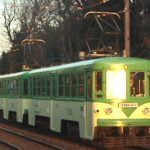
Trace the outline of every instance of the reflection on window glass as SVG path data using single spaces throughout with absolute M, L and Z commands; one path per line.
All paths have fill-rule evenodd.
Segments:
M 4 82 L 2 81 L 0 81 L 0 95 L 3 95 L 5 90 Z
M 131 93 L 131 96 L 140 97 L 144 96 L 144 91 L 145 93 L 144 88 L 145 85 L 144 84 L 145 81 L 144 72 L 131 72 L 130 75 L 130 87 L 131 91 L 130 89 Z
M 29 80 L 25 79 L 23 81 L 23 95 L 28 95 L 28 81 Z
M 72 74 L 74 75 L 71 75 L 71 95 L 72 97 L 76 97 L 77 95 L 77 78 L 76 74 Z
M 88 76 L 87 79 L 87 97 L 90 98 L 92 97 L 92 80 L 91 76 Z
M 109 99 L 126 99 L 126 71 L 124 70 L 107 70 L 106 75 L 106 98 Z
M 96 79 L 95 84 L 96 97 L 102 97 L 102 72 L 96 72 L 96 73 L 95 76 L 96 74 L 95 81 Z
M 58 78 L 59 79 L 58 86 L 59 90 L 58 88 L 59 92 L 58 90 L 58 96 L 65 97 L 83 97 L 85 95 L 85 91 L 84 78 L 85 80 L 84 75 L 84 74 L 82 71 L 81 73 L 68 75 L 66 74 L 60 74 Z
M 59 96 L 64 96 L 64 88 L 65 90 L 64 85 L 64 76 L 63 75 L 59 75 Z
M 65 96 L 70 96 L 70 77 L 71 76 L 67 75 L 65 77 Z
M 78 74 L 78 96 L 84 96 L 85 92 L 84 83 L 84 73 L 82 72 Z
M 39 78 L 34 78 L 32 79 L 31 77 L 30 81 L 30 85 L 32 88 L 32 96 L 47 97 L 51 96 L 51 86 L 50 82 L 51 84 L 50 80 L 51 81 L 50 77 L 43 77 Z M 34 82 L 31 82 L 32 81 Z
M 50 96 L 51 96 L 51 80 L 49 76 L 46 80 L 47 86 L 47 95 Z
M 20 90 L 19 85 L 19 81 L 17 80 L 8 80 L 6 86 L 7 90 L 7 94 L 10 96 L 17 96 L 21 93 L 19 93 Z

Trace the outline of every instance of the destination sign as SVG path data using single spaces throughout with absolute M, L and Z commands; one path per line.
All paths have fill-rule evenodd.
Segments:
M 138 107 L 138 103 L 119 103 L 119 107 L 126 108 L 134 108 Z

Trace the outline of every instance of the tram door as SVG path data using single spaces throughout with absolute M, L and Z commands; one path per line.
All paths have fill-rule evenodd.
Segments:
M 50 75 L 51 79 L 51 86 L 50 84 L 51 88 L 51 93 L 52 99 L 54 99 L 56 95 L 56 81 L 55 83 L 56 78 L 55 80 L 56 76 L 55 74 L 52 74 Z
M 92 135 L 92 71 L 87 71 L 86 74 L 86 96 L 85 109 L 86 107 L 85 112 L 86 110 L 85 115 L 85 136 L 87 137 L 91 137 Z
M 86 74 L 86 99 L 89 100 L 92 98 L 92 73 L 89 71 L 87 71 Z
M 55 115 L 54 110 L 54 108 L 53 110 L 55 103 L 55 101 L 54 100 L 56 96 L 56 76 L 53 72 L 51 75 L 50 73 L 50 77 L 51 81 L 50 79 L 51 83 L 50 81 L 51 95 L 51 117 L 50 115 L 51 120 L 50 125 L 51 123 L 50 127 L 51 125 L 51 130 L 55 130 L 55 120 L 54 113 Z

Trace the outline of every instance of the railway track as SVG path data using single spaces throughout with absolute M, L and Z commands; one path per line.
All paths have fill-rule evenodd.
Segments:
M 36 146 L 42 145 L 43 146 L 43 150 L 49 149 L 50 150 L 65 150 L 62 148 L 57 146 L 46 142 L 33 137 L 29 137 L 25 135 L 22 133 L 17 132 L 13 131 L 10 130 L 2 127 L 0 127 L 0 132 L 3 132 L 3 134 L 8 134 L 6 135 L 10 134 L 9 135 L 11 134 L 12 138 L 14 136 L 18 136 L 16 137 L 21 138 L 24 140 L 27 140 L 29 142 L 35 143 Z M 9 144 L 11 143 L 3 140 L 1 140 L 1 143 L 9 146 L 13 148 L 11 149 L 17 150 L 21 150 L 21 148 L 19 148 L 16 146 L 14 145 L 16 144 Z M 37 146 L 36 149 L 38 149 Z
M 47 130 L 40 129 L 38 128 L 34 128 L 29 126 L 25 126 L 21 124 L 17 124 L 12 122 L 9 122 L 5 120 L 1 120 L 3 121 L 0 121 L 0 136 L 1 134 L 1 129 L 10 130 L 11 132 L 15 132 L 20 134 L 22 136 L 26 136 L 28 139 L 28 141 L 37 140 L 42 141 L 43 144 L 47 143 L 55 147 L 53 149 L 58 149 L 64 150 L 62 149 L 69 150 L 88 150 L 103 150 L 102 148 L 94 146 L 86 142 L 87 143 L 81 142 L 81 140 L 74 139 L 76 140 L 74 140 L 70 138 L 66 137 L 62 136 L 64 135 L 54 133 Z M 41 150 L 37 148 L 36 150 Z M 6 137 L 5 134 L 4 136 Z M 27 149 L 22 149 L 25 150 Z M 1 136 L 0 138 L 1 140 Z M 45 149 L 41 149 L 43 150 Z M 7 135 L 7 132 L 6 133 Z
M 7 142 L 8 141 L 0 140 L 0 144 L 3 145 L 3 149 L 5 149 L 5 147 L 12 150 L 21 150 L 23 149 L 12 144 Z M 2 146 L 1 145 L 1 147 L 2 147 Z
M 74 146 L 73 148 L 68 148 L 68 143 L 65 143 L 68 140 L 63 140 L 61 141 L 62 138 L 59 139 L 59 135 L 57 140 L 57 137 L 56 140 L 58 141 L 60 141 L 55 143 L 53 140 L 53 138 L 51 140 L 51 136 L 53 137 L 53 135 L 51 135 L 42 134 L 42 137 L 40 137 L 40 133 L 36 132 L 41 130 L 35 130 L 35 131 L 29 128 L 26 129 L 22 126 L 17 125 L 17 126 L 12 124 L 2 123 L 4 124 L 0 124 L 0 135 L 1 133 L 1 132 L 5 132 L 4 134 L 10 133 L 11 134 L 15 136 L 19 136 L 19 137 L 34 143 L 40 144 L 48 149 L 61 150 L 67 149 L 68 150 L 76 150 L 80 149 L 82 150 L 82 148 L 87 150 L 148 150 L 150 149 L 150 138 L 148 137 L 140 137 L 135 140 L 136 139 L 122 137 L 110 138 L 106 138 L 108 139 L 104 140 L 105 145 L 101 144 L 102 145 L 95 145 L 95 149 L 93 146 L 93 149 L 92 148 L 91 144 L 88 142 L 83 142 L 79 143 L 78 141 L 78 146 Z M 13 150 L 25 150 L 21 148 L 20 149 L 20 145 L 13 144 L 14 148 L 10 148 Z M 9 144 L 11 142 L 8 142 L 4 140 L 4 142 Z M 38 146 L 35 150 L 39 150 Z M 57 136 L 57 135 L 54 135 L 54 139 Z M 63 142 L 65 144 L 59 144 Z M 145 144 L 148 147 L 144 147 Z M 42 148 L 42 150 L 46 150 L 44 149 Z M 72 141 L 68 142 L 71 143 L 71 142 Z M 66 146 L 64 147 L 63 145 L 64 145 Z M 52 143 L 54 144 L 49 144 Z M 15 145 L 16 145 L 16 149 L 15 146 Z M 107 146 L 106 144 L 107 142 Z M 57 146 L 58 145 L 60 146 Z

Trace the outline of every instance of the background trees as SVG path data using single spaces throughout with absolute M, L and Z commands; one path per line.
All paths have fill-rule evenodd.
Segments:
M 104 48 L 111 47 L 121 54 L 124 47 L 124 1 L 120 0 L 110 0 L 106 1 L 92 0 L 19 0 L 17 1 L 12 1 L 12 3 L 4 3 L 3 17 L 5 21 L 4 26 L 7 32 L 8 38 L 11 44 L 11 48 L 9 52 L 3 52 L 0 62 L 0 73 L 2 74 L 10 72 L 15 72 L 20 71 L 25 63 L 32 68 L 37 68 L 37 67 L 53 65 L 71 62 L 79 60 L 79 51 L 85 51 L 94 50 L 100 48 Z M 131 56 L 142 57 L 150 58 L 150 18 L 150 0 L 132 0 L 131 5 Z M 99 26 L 94 17 L 95 16 L 90 16 L 85 19 L 84 16 L 88 11 L 109 11 L 118 12 L 122 18 L 116 20 L 118 25 L 120 29 L 120 33 L 117 35 L 110 35 L 104 34 L 108 29 L 104 22 L 102 24 L 104 31 L 102 31 Z M 40 39 L 44 40 L 47 44 L 34 43 L 30 43 L 26 45 L 22 45 L 21 42 L 25 39 L 34 39 Z M 110 17 L 106 17 L 106 21 L 112 24 Z

